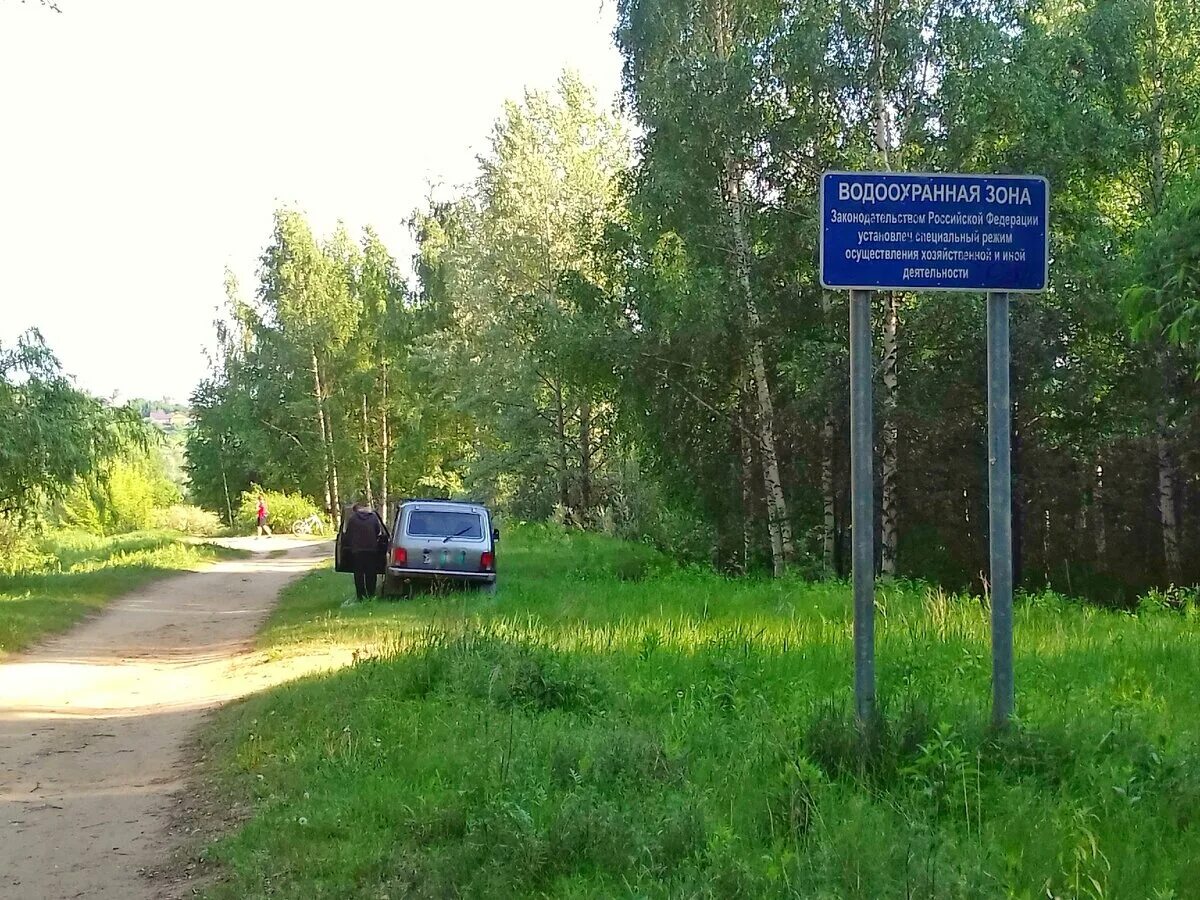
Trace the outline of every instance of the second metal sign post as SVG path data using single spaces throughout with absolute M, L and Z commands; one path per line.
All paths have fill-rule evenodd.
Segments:
M 875 703 L 874 602 L 874 500 L 873 443 L 873 364 L 871 318 L 873 295 L 871 291 L 853 290 L 850 297 L 850 399 L 852 530 L 854 682 L 856 716 L 861 724 L 873 720 Z

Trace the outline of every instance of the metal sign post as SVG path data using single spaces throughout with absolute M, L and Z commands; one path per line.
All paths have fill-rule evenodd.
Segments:
M 823 288 L 850 290 L 851 469 L 853 546 L 855 702 L 860 723 L 868 723 L 875 714 L 874 618 L 874 529 L 871 302 L 875 290 L 987 292 L 989 502 L 993 672 L 993 722 L 1002 728 L 1014 715 L 1011 482 L 1009 292 L 1042 292 L 1048 284 L 1049 187 L 1046 179 L 1036 176 L 826 172 L 821 180 L 820 274 Z
M 990 292 L 987 296 L 988 441 L 991 626 L 993 664 L 993 723 L 997 728 L 1006 725 L 1014 713 L 1013 634 L 1013 598 L 1010 371 L 1009 296 L 1003 292 Z
M 874 615 L 874 552 L 873 391 L 872 379 L 873 367 L 871 316 L 873 291 L 853 290 L 850 294 L 850 402 L 852 520 L 854 686 L 856 716 L 861 726 L 867 726 L 874 720 L 875 692 Z

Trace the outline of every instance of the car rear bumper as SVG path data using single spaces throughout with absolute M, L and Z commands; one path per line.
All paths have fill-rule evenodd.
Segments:
M 496 579 L 496 572 L 469 572 L 446 570 L 388 566 L 387 575 L 396 578 L 416 580 L 441 581 L 454 581 L 476 583 L 494 583 Z

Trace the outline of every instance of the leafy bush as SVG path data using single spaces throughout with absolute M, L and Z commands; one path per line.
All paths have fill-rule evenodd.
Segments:
M 255 485 L 250 490 L 242 493 L 237 514 L 237 525 L 240 530 L 250 532 L 256 528 L 256 515 L 258 496 L 263 496 L 267 505 L 269 527 L 277 532 L 290 532 L 294 522 L 316 515 L 322 520 L 322 533 L 329 533 L 331 527 L 314 502 L 309 498 L 301 494 L 262 490 Z
M 179 488 L 166 478 L 159 460 L 147 452 L 114 461 L 96 475 L 78 479 L 65 495 L 60 505 L 60 517 L 63 523 L 99 535 L 110 535 L 148 529 L 154 526 L 157 511 L 178 503 L 182 498 Z
M 11 575 L 22 572 L 41 570 L 53 561 L 53 557 L 41 548 L 39 539 L 40 525 L 36 522 L 16 522 L 8 517 L 0 515 L 0 574 Z
M 219 535 L 224 531 L 224 526 L 217 514 L 197 506 L 182 504 L 176 504 L 164 509 L 157 510 L 154 515 L 154 527 L 179 532 L 190 535 L 208 537 Z
M 1023 605 L 1030 608 L 1044 609 L 1050 611 L 1063 611 L 1072 605 L 1072 601 L 1062 594 L 1049 588 L 1044 587 L 1038 590 L 1025 592 L 1020 590 L 1017 595 L 1018 601 Z
M 1170 612 L 1182 612 L 1190 616 L 1194 610 L 1200 609 L 1200 586 L 1178 586 L 1172 585 L 1164 589 L 1151 589 L 1139 598 L 1137 609 L 1139 613 Z
M 30 329 L 9 344 L 0 343 L 0 467 L 0 509 L 17 516 L 35 514 L 47 499 L 57 499 L 79 479 L 97 476 L 112 461 L 145 449 L 149 441 L 149 432 L 134 409 L 112 406 L 76 388 L 37 329 Z
M 178 487 L 167 479 L 158 460 L 140 459 L 116 464 L 108 480 L 112 514 L 115 519 L 117 529 L 121 531 L 141 530 L 150 526 L 157 510 L 179 503 L 182 499 L 182 494 Z

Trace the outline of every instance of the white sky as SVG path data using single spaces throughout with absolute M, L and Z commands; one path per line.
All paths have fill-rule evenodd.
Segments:
M 7 342 L 36 325 L 81 386 L 100 395 L 186 398 L 206 367 L 203 349 L 212 344 L 215 309 L 223 300 L 223 271 L 230 264 L 247 292 L 277 204 L 297 204 L 324 233 L 341 217 L 352 230 L 373 223 L 407 271 L 412 247 L 402 222 L 428 195 L 430 182 L 457 185 L 471 178 L 501 104 L 529 87 L 550 87 L 563 67 L 574 67 L 607 99 L 618 89 L 620 60 L 610 40 L 614 17 L 613 0 L 209 0 L 200 4 L 155 0 L 58 0 L 61 16 L 30 1 L 0 0 L 0 341 Z

